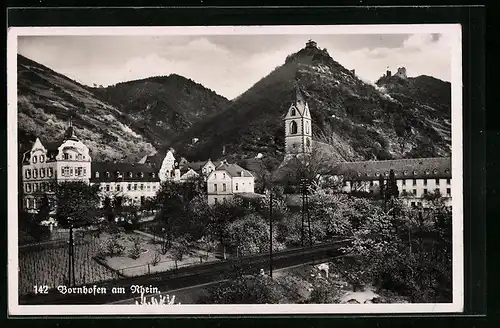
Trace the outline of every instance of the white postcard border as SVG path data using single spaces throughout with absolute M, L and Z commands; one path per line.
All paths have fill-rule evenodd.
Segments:
M 362 25 L 250 26 L 234 26 L 144 27 L 12 27 L 8 29 L 7 56 L 7 73 L 8 109 L 7 113 L 8 193 L 8 315 L 62 316 L 67 315 L 149 315 L 168 314 L 173 315 L 232 314 L 359 314 L 390 313 L 451 313 L 463 311 L 464 301 L 464 258 L 463 235 L 463 205 L 462 86 L 462 61 L 461 28 L 459 24 L 408 24 L 403 25 Z M 222 35 L 295 34 L 299 35 L 342 34 L 408 34 L 426 33 L 438 33 L 449 34 L 453 36 L 451 51 L 452 115 L 452 158 L 453 244 L 452 248 L 453 274 L 453 303 L 399 304 L 323 304 L 209 305 L 143 306 L 131 305 L 18 305 L 18 201 L 17 124 L 17 36 L 55 35 Z

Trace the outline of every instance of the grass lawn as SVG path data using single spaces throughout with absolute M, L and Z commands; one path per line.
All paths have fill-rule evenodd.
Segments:
M 165 254 L 159 254 L 159 262 L 156 266 L 152 264 L 156 251 L 161 249 L 160 241 L 154 242 L 152 237 L 144 233 L 137 233 L 134 232 L 121 234 L 118 240 L 119 244 L 125 247 L 123 254 L 119 256 L 107 256 L 103 259 L 110 268 L 119 272 L 123 275 L 129 277 L 137 276 L 151 273 L 167 271 L 175 268 L 175 260 L 170 250 Z M 210 253 L 206 259 L 207 252 L 200 249 L 192 248 L 189 253 L 183 257 L 182 261 L 178 261 L 177 267 L 181 267 L 198 264 L 202 262 L 215 261 L 216 259 L 213 253 Z M 134 259 L 129 256 L 130 252 L 134 245 L 132 238 L 140 238 L 140 246 L 142 251 L 138 259 Z M 200 255 L 202 259 L 200 262 Z

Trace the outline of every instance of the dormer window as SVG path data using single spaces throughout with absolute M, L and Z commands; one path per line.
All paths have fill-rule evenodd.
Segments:
M 154 172 L 151 174 L 152 178 L 155 178 L 156 176 L 156 174 Z
M 434 174 L 437 174 L 438 172 L 435 168 L 433 171 Z
M 68 153 L 64 153 L 63 155 L 63 159 L 66 160 L 68 160 L 70 158 Z
M 449 169 L 445 169 L 445 173 L 448 174 L 450 173 L 450 170 Z
M 110 177 L 110 172 L 106 172 L 105 174 L 107 179 L 108 178 Z
M 37 155 L 33 156 L 32 161 L 33 164 L 37 163 L 37 156 L 35 156 Z
M 99 172 L 95 172 L 95 178 L 99 178 Z
M 416 175 L 417 173 L 417 171 L 415 169 L 413 172 L 413 175 Z
M 377 171 L 375 175 L 378 177 L 380 175 L 379 171 L 378 173 Z
M 427 175 L 431 172 L 428 170 L 426 170 L 425 173 Z
M 40 163 L 43 163 L 45 160 L 45 156 L 44 155 L 40 155 L 40 160 L 39 158 Z
M 386 171 L 385 174 L 385 176 L 388 176 L 389 174 L 390 173 Z
M 406 169 L 404 172 L 404 175 L 408 175 L 408 171 Z
M 122 178 L 122 175 L 120 171 L 116 171 L 116 174 L 117 178 Z
M 78 160 L 82 160 L 82 155 L 80 154 L 78 154 L 77 157 Z
M 138 175 L 139 178 L 143 178 L 144 176 L 143 172 L 139 172 Z

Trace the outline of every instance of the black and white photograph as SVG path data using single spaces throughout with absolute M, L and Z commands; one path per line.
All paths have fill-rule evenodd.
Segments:
M 13 27 L 8 32 L 8 261 L 9 313 L 19 315 L 204 314 L 410 313 L 461 312 L 464 304 L 463 234 L 461 25 L 423 25 L 140 27 Z

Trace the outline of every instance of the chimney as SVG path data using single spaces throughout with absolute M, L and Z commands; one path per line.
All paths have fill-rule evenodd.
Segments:
M 389 77 L 391 76 L 391 71 L 389 70 L 386 71 L 386 76 Z
M 240 173 L 240 177 L 244 177 L 244 171 L 241 171 Z

